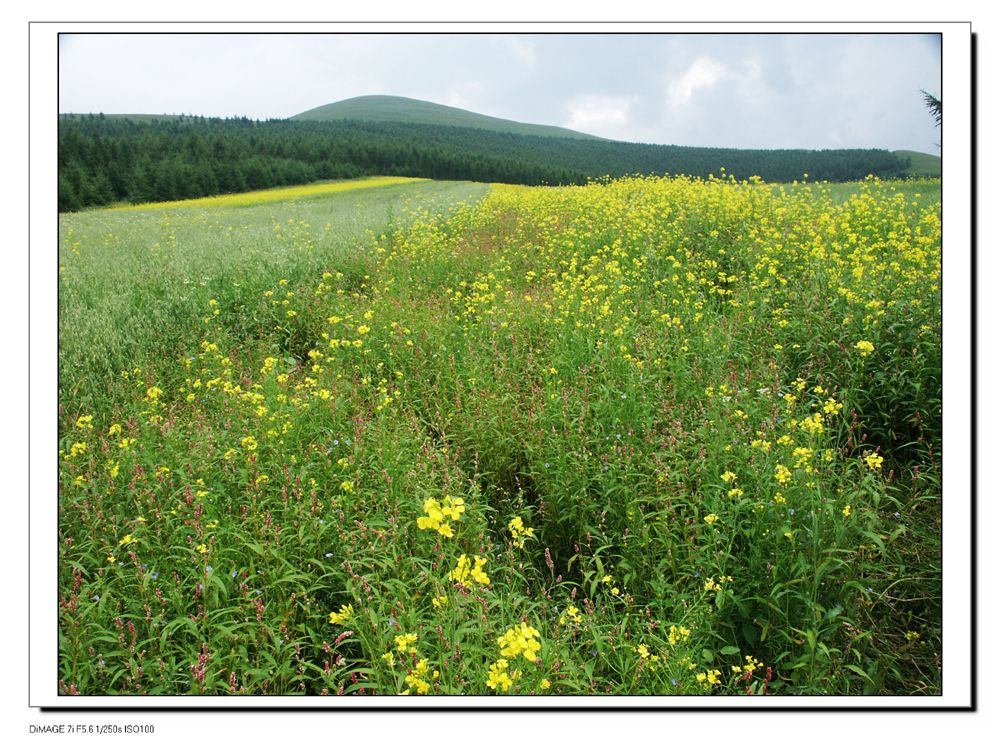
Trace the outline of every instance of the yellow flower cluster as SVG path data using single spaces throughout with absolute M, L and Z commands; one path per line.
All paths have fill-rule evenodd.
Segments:
M 782 486 L 786 485 L 791 481 L 792 477 L 791 471 L 785 466 L 779 463 L 776 467 L 774 476 L 776 481 Z
M 559 625 L 564 625 L 567 623 L 571 623 L 578 624 L 582 622 L 582 615 L 577 607 L 571 604 L 560 617 L 558 621 Z
M 695 676 L 698 683 L 703 683 L 710 687 L 719 684 L 720 682 L 721 671 L 714 669 L 700 672 Z
M 509 664 L 507 659 L 500 659 L 490 665 L 488 669 L 488 673 L 487 686 L 495 691 L 507 693 L 513 685 L 516 680 L 521 677 L 521 671 L 515 670 L 512 672 L 508 672 Z
M 414 633 L 407 633 L 394 637 L 394 641 L 396 646 L 396 651 L 402 654 L 411 653 L 415 653 L 416 649 L 412 646 L 416 643 L 418 636 Z
M 667 638 L 668 642 L 671 646 L 688 641 L 692 631 L 685 627 L 676 625 L 671 625 Z
M 428 694 L 431 688 L 431 681 L 436 680 L 439 676 L 439 671 L 435 670 L 431 671 L 427 658 L 421 658 L 403 680 L 409 688 L 406 693 L 411 689 L 415 691 L 418 695 L 424 695 Z
M 490 579 L 483 569 L 486 562 L 486 558 L 478 556 L 474 556 L 474 561 L 471 563 L 467 555 L 462 554 L 459 559 L 455 567 L 450 574 L 450 578 L 461 585 L 466 588 L 470 588 L 474 582 L 479 584 L 485 586 L 490 584 Z
M 440 535 L 449 538 L 453 536 L 454 532 L 448 520 L 459 521 L 465 510 L 464 499 L 457 497 L 453 498 L 448 494 L 440 502 L 432 497 L 425 500 L 423 508 L 426 515 L 418 518 L 417 522 L 419 529 L 428 529 L 437 531 Z
M 763 667 L 763 663 L 755 658 L 751 655 L 745 655 L 743 666 L 735 665 L 731 668 L 734 673 L 742 675 L 749 675 L 759 668 Z
M 704 587 L 704 591 L 709 592 L 719 592 L 723 591 L 725 585 L 732 582 L 733 578 L 730 576 L 720 576 L 716 582 L 715 577 L 708 577 L 705 582 Z
M 651 664 L 650 665 L 655 667 L 656 663 L 658 663 L 660 659 L 659 655 L 652 653 L 649 648 L 645 643 L 641 643 L 633 649 L 639 655 L 641 659 Z
M 515 545 L 519 548 L 523 548 L 527 539 L 534 539 L 533 527 L 525 527 L 520 516 L 516 516 L 508 523 L 508 529 L 513 539 Z
M 538 653 L 541 649 L 540 636 L 539 631 L 523 622 L 510 629 L 498 639 L 502 656 L 514 658 L 520 656 L 533 663 L 538 657 Z
M 352 604 L 346 604 L 341 606 L 338 612 L 330 612 L 329 617 L 329 623 L 333 625 L 339 625 L 349 620 L 354 614 L 354 610 Z

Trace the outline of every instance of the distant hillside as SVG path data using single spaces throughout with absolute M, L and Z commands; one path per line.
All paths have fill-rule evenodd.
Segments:
M 904 177 L 908 161 L 885 150 L 763 150 L 708 148 L 629 143 L 600 139 L 527 135 L 468 127 L 392 122 L 289 120 L 254 121 L 247 118 L 217 119 L 196 117 L 165 119 L 63 115 L 59 122 L 59 206 L 62 211 L 117 202 L 167 201 L 335 179 L 379 175 L 522 184 L 581 184 L 595 178 L 633 174 L 679 174 L 702 176 L 725 174 L 741 180 L 755 175 L 769 182 L 791 182 L 808 173 L 811 180 L 850 181 L 872 174 L 884 178 Z
M 525 123 L 483 115 L 463 109 L 405 97 L 376 95 L 351 98 L 321 106 L 293 116 L 292 120 L 326 121 L 335 120 L 353 120 L 369 122 L 395 122 L 470 128 L 522 135 L 601 140 L 597 137 L 561 127 Z
M 910 167 L 907 175 L 917 177 L 941 177 L 941 157 L 921 152 L 905 150 L 897 150 L 892 153 L 900 158 L 910 158 Z

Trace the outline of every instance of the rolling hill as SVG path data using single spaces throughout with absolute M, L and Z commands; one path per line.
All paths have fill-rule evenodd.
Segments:
M 707 176 L 722 174 L 740 180 L 756 176 L 767 182 L 791 182 L 808 173 L 810 179 L 839 182 L 863 179 L 870 174 L 885 178 L 905 177 L 933 167 L 934 156 L 912 152 L 895 154 L 883 149 L 844 149 L 836 150 L 708 148 L 613 141 L 550 126 L 525 124 L 401 97 L 371 96 L 326 105 L 288 119 L 217 118 L 194 116 L 120 115 L 61 115 L 59 133 L 59 207 L 64 211 L 117 202 L 170 201 L 313 182 L 375 175 L 536 185 L 586 184 L 591 179 L 636 174 Z
M 903 150 L 897 150 L 892 153 L 902 158 L 909 158 L 911 161 L 908 175 L 916 177 L 941 177 L 941 160 L 940 156 L 915 151 Z
M 349 120 L 372 122 L 389 122 L 470 128 L 520 135 L 597 140 L 605 140 L 598 137 L 561 127 L 526 123 L 483 115 L 463 109 L 405 97 L 380 95 L 371 95 L 352 98 L 317 107 L 293 116 L 291 120 L 316 121 Z

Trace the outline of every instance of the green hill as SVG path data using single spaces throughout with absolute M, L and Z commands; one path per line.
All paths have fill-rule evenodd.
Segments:
M 405 97 L 380 95 L 371 95 L 352 98 L 321 106 L 293 116 L 292 120 L 326 121 L 335 120 L 351 120 L 373 122 L 397 122 L 417 124 L 461 127 L 522 135 L 599 140 L 605 139 L 560 127 L 526 123 L 483 115 L 463 109 Z
M 903 150 L 898 150 L 893 152 L 897 156 L 911 159 L 911 164 L 908 175 L 918 177 L 941 177 L 941 160 L 940 156 L 915 151 Z

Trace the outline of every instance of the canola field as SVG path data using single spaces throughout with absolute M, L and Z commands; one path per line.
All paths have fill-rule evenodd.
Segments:
M 567 189 L 414 182 L 292 201 L 161 206 L 62 215 L 60 249 L 59 674 L 65 694 L 348 695 L 746 695 L 933 694 L 940 693 L 941 265 L 939 181 L 867 182 L 846 186 L 635 177 Z
M 381 176 L 354 180 L 332 181 L 222 195 L 155 203 L 143 203 L 118 206 L 119 210 L 165 209 L 197 207 L 243 207 L 301 199 L 321 197 L 333 194 L 361 189 L 418 182 L 423 178 Z

